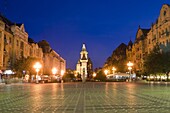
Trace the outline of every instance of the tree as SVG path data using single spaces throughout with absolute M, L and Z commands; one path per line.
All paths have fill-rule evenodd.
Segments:
M 101 81 L 105 81 L 106 79 L 106 77 L 102 70 L 100 70 L 97 74 L 95 78 L 96 79 Z
M 164 53 L 163 54 L 163 58 L 162 63 L 163 61 L 162 65 L 163 63 L 163 72 L 166 73 L 167 77 L 167 81 L 168 81 L 170 70 L 170 53 L 168 52 Z
M 74 74 L 68 73 L 70 74 L 65 74 L 63 77 L 64 82 L 65 81 L 69 81 L 74 79 L 75 78 Z
M 126 64 L 126 50 L 127 46 L 123 43 L 121 44 L 115 49 L 110 57 L 108 57 L 103 68 L 106 68 L 110 70 L 111 72 L 112 70 L 112 68 L 115 67 L 117 72 L 126 72 L 126 67 L 127 69 Z
M 23 71 L 27 72 L 28 74 L 28 71 L 30 75 L 31 74 L 35 73 L 35 69 L 33 67 L 34 63 L 38 61 L 40 62 L 42 61 L 38 58 L 30 57 L 26 58 L 24 58 L 16 61 L 16 63 L 14 65 L 14 69 L 17 73 L 18 76 L 21 77 L 23 73 Z
M 151 52 L 147 57 L 144 63 L 144 68 L 146 73 L 148 74 L 152 74 L 156 75 L 158 73 L 165 73 L 167 74 L 167 78 L 170 71 L 170 53 L 161 52 L 159 46 L 160 45 L 156 45 Z

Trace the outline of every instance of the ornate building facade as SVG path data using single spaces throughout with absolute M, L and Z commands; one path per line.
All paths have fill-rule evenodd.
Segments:
M 53 66 L 54 68 L 54 66 L 59 69 L 57 70 L 59 71 L 63 70 L 65 73 L 66 63 L 66 62 L 60 55 L 50 48 L 49 43 L 48 45 L 49 49 L 48 51 L 42 47 L 40 47 L 38 43 L 35 43 L 32 39 L 28 37 L 28 33 L 25 30 L 24 24 L 17 24 L 10 21 L 2 15 L 0 15 L 0 70 L 5 70 L 12 69 L 12 68 L 16 61 L 23 58 L 32 57 L 41 59 L 43 63 L 43 71 L 41 72 L 47 72 L 51 67 L 50 72 L 50 74 Z
M 127 59 L 132 62 L 134 63 L 134 70 L 137 71 L 141 72 L 143 69 L 144 61 L 146 57 L 153 49 L 156 44 L 158 44 L 160 47 L 161 51 L 168 52 L 170 52 L 170 5 L 166 4 L 164 4 L 161 9 L 160 12 L 159 16 L 155 23 L 153 23 L 150 29 L 142 29 L 140 26 L 138 29 L 134 43 L 133 42 L 132 46 L 129 46 L 126 51 L 127 53 Z M 128 48 L 132 47 L 131 48 L 131 49 Z
M 42 60 L 43 54 L 42 49 L 38 47 L 38 44 L 32 44 L 28 42 L 28 33 L 25 31 L 24 24 L 17 24 L 10 21 L 6 18 L 4 16 L 0 15 L 0 70 L 2 70 L 11 69 L 13 65 L 16 61 L 17 60 L 23 58 L 27 58 L 28 56 L 32 56 L 37 58 L 41 58 Z

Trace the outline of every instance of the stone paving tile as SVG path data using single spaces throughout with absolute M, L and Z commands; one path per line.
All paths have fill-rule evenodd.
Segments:
M 0 85 L 0 113 L 170 113 L 170 97 L 169 99 L 170 91 L 170 85 L 145 84 L 131 83 L 111 83 L 113 82 L 106 83 L 102 83 L 98 82 L 90 83 L 91 82 L 83 84 L 84 83 L 66 83 L 44 84 L 20 84 Z

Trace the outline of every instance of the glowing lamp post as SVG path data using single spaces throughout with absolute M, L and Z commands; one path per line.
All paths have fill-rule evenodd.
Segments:
M 96 73 L 93 73 L 93 77 L 96 77 Z
M 131 73 L 132 68 L 133 67 L 128 67 L 128 69 Z
M 94 72 L 92 76 L 93 76 L 93 79 L 91 80 L 95 81 L 94 77 L 95 78 L 96 77 L 96 73 Z
M 39 62 L 36 62 L 34 66 L 34 67 L 36 71 L 38 76 L 38 73 L 40 70 L 42 66 Z
M 55 75 L 56 74 L 58 70 L 54 67 L 52 70 L 52 74 Z
M 64 70 L 61 70 L 61 80 L 62 84 L 63 82 L 62 78 L 64 74 Z
M 36 83 L 38 83 L 38 76 L 39 78 L 38 73 L 39 72 L 42 66 L 39 62 L 36 62 L 34 66 L 33 66 L 35 69 L 37 74 L 36 75 Z
M 127 64 L 128 67 L 132 67 L 133 65 L 133 63 L 129 61 Z
M 61 70 L 61 76 L 65 75 L 64 74 L 64 70 Z
M 113 74 L 114 74 L 116 70 L 116 68 L 114 67 L 112 68 Z
M 96 73 L 93 73 L 93 77 L 96 77 Z
M 74 76 L 77 77 L 77 72 L 76 73 L 75 71 Z
M 131 79 L 131 72 L 133 64 L 133 63 L 129 61 L 127 64 L 130 76 L 130 81 Z
M 107 70 L 104 71 L 105 75 L 107 75 L 109 71 Z
M 78 73 L 77 72 L 76 70 L 74 73 L 75 78 L 77 78 Z

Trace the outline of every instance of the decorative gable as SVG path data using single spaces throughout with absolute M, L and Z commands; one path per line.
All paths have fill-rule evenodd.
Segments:
M 160 12 L 159 19 L 159 23 L 161 23 L 168 20 L 169 17 L 170 19 L 170 6 L 166 4 L 164 4 L 161 9 Z
M 24 24 L 21 24 L 20 29 L 22 32 L 25 32 L 25 29 Z

